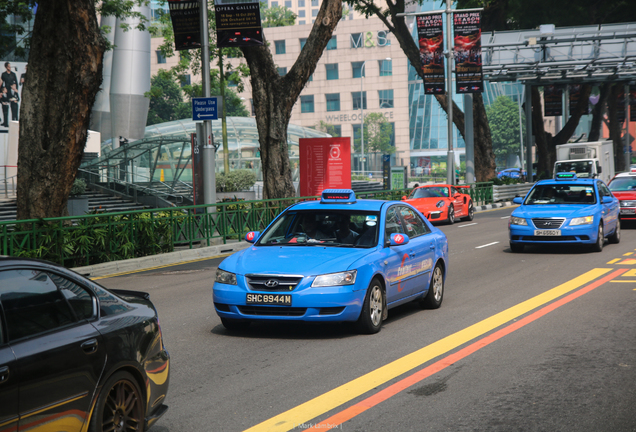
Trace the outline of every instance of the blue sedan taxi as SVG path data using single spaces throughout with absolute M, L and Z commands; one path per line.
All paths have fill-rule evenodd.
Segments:
M 524 245 L 543 244 L 589 244 L 594 251 L 602 251 L 606 236 L 611 244 L 620 242 L 619 203 L 602 180 L 577 178 L 575 173 L 558 173 L 554 179 L 539 181 L 524 198 L 517 197 L 513 201 L 521 206 L 514 210 L 509 220 L 509 238 L 511 252 L 523 252 Z
M 362 333 L 377 333 L 388 314 L 388 309 L 415 300 L 424 308 L 439 308 L 442 303 L 446 273 L 448 269 L 448 245 L 446 236 L 413 207 L 405 202 L 358 199 L 352 190 L 324 190 L 319 200 L 294 204 L 281 213 L 263 232 L 249 232 L 245 239 L 253 245 L 228 257 L 219 265 L 213 289 L 214 307 L 224 326 L 230 330 L 245 328 L 253 320 L 274 320 L 328 322 L 354 321 Z

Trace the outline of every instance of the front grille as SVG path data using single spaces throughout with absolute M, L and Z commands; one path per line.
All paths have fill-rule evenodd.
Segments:
M 561 227 L 565 220 L 564 218 L 533 218 L 532 221 L 536 228 L 541 229 L 557 229 Z
M 294 290 L 302 280 L 302 276 L 294 275 L 269 275 L 247 274 L 246 279 L 248 284 L 251 289 L 256 291 L 275 292 L 288 292 Z
M 620 206 L 623 207 L 636 207 L 636 201 L 620 201 Z
M 305 308 L 281 307 L 273 306 L 238 306 L 239 312 L 245 315 L 260 316 L 302 316 L 306 313 L 307 309 Z

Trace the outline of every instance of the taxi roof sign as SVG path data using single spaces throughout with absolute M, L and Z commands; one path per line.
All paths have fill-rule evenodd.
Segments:
M 321 195 L 321 203 L 344 203 L 351 204 L 356 202 L 356 197 L 354 191 L 349 189 L 325 189 Z
M 576 173 L 568 172 L 559 172 L 561 173 L 557 173 L 555 177 L 555 180 L 577 180 L 577 178 Z

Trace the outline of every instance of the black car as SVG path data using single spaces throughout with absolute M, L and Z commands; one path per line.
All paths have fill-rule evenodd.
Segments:
M 72 271 L 48 262 L 0 256 L 0 432 L 31 430 L 46 431 L 144 431 L 151 427 L 168 409 L 164 403 L 169 381 L 169 355 L 164 347 L 157 312 L 146 293 L 106 289 Z

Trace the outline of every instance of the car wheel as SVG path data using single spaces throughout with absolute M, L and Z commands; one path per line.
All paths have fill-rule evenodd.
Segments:
M 596 243 L 592 246 L 592 250 L 595 252 L 600 252 L 603 250 L 604 242 L 604 235 L 603 224 L 599 222 L 598 230 L 598 234 Z
M 448 209 L 448 216 L 447 220 L 448 224 L 453 224 L 455 221 L 455 214 L 453 205 L 451 204 Z
M 379 332 L 381 328 L 383 317 L 385 304 L 382 286 L 378 279 L 373 279 L 367 291 L 361 313 L 356 325 L 361 333 L 372 334 Z
M 621 228 L 620 221 L 617 221 L 617 225 L 614 233 L 608 237 L 609 242 L 614 244 L 618 244 L 620 241 L 621 231 L 620 233 Z
M 420 307 L 428 309 L 436 309 L 440 307 L 442 303 L 444 291 L 444 272 L 440 263 L 437 263 L 432 274 L 428 292 L 420 302 Z
M 247 329 L 250 325 L 250 321 L 227 318 L 226 318 L 221 317 L 221 321 L 223 325 L 226 329 L 231 331 Z
M 474 209 L 472 201 L 471 202 L 470 200 L 469 205 L 467 216 L 463 217 L 462 220 L 465 221 L 472 221 L 474 218 Z
M 133 376 L 129 372 L 121 371 L 112 375 L 105 383 L 99 396 L 91 421 L 89 430 L 92 432 L 102 432 L 109 431 L 122 432 L 132 430 L 143 432 L 145 429 L 145 400 L 142 394 L 139 386 Z
M 510 243 L 510 248 L 513 253 L 520 253 L 524 251 L 524 245 L 520 244 L 518 244 Z

